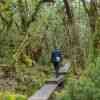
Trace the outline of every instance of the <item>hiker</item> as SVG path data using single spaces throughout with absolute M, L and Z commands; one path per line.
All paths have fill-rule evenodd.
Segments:
M 60 49 L 55 48 L 52 52 L 51 56 L 51 60 L 54 66 L 56 77 L 60 76 L 59 75 L 59 72 L 60 64 L 62 60 L 62 55 Z

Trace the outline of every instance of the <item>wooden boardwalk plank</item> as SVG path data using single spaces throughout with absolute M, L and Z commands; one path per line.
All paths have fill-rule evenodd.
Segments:
M 48 80 L 46 83 L 51 84 L 58 84 L 59 85 L 63 80 L 64 82 L 64 75 L 60 75 L 60 76 L 56 78 L 57 77 L 54 77 Z
M 42 87 L 39 91 L 37 91 L 35 95 L 29 98 L 29 100 L 48 100 L 49 98 L 55 90 L 60 83 L 64 81 L 64 76 L 62 75 L 56 78 L 57 77 L 55 77 L 51 79 L 46 82 L 47 84 Z
M 57 88 L 57 84 L 47 84 L 45 85 L 38 91 L 37 92 L 34 96 L 31 97 L 27 100 L 48 100 L 49 98 L 55 90 Z
M 68 63 L 66 64 L 62 67 L 60 68 L 59 73 L 62 74 L 66 74 L 68 71 L 71 65 L 69 64 L 71 63 Z

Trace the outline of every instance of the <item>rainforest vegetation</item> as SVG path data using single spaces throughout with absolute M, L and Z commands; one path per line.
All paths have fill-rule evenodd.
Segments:
M 65 77 L 65 83 L 64 81 L 65 88 L 60 91 L 55 92 L 53 95 L 54 100 L 100 100 L 100 42 L 100 0 L 0 0 L 0 99 L 2 95 L 6 95 L 4 100 L 14 100 L 15 94 L 16 94 L 25 95 L 21 97 L 20 95 L 18 100 L 26 100 L 26 98 L 32 95 L 44 84 L 47 79 L 52 77 L 53 71 L 54 70 L 50 60 L 52 51 L 55 47 L 60 49 L 63 53 L 64 64 L 69 61 L 71 63 L 71 67 L 68 73 Z M 6 99 L 10 97 L 12 99 Z

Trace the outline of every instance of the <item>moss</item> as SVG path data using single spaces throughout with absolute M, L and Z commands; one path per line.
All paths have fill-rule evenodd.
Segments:
M 27 100 L 27 96 L 17 94 L 6 92 L 2 93 L 0 93 L 0 100 Z

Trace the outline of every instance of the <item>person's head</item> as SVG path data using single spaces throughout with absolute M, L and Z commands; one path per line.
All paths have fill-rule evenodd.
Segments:
M 60 51 L 60 49 L 58 48 L 54 48 L 55 51 Z

